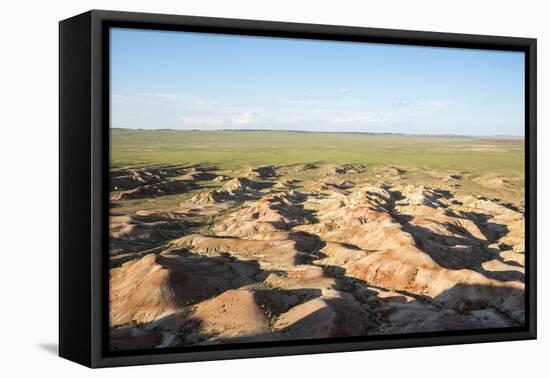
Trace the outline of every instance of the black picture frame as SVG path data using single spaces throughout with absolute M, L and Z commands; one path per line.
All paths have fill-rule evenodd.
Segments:
M 59 356 L 90 367 L 100 367 L 287 355 L 489 342 L 536 339 L 536 76 L 536 39 L 352 27 L 139 13 L 93 10 L 60 22 L 59 46 L 59 162 L 60 176 L 59 272 Z M 143 351 L 109 352 L 107 345 L 108 293 L 108 228 L 109 205 L 108 193 L 109 149 L 109 84 L 108 29 L 113 26 L 133 28 L 329 40 L 516 51 L 525 52 L 525 82 L 526 266 L 525 285 L 526 322 L 524 327 L 467 331 L 454 331 L 327 340 L 307 340 L 303 341 L 163 349 Z

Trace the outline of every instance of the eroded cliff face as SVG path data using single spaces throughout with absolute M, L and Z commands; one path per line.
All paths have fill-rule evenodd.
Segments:
M 199 167 L 155 171 L 131 170 L 115 176 L 114 201 L 124 201 L 136 195 L 152 198 L 168 195 L 162 191 L 193 191 L 190 197 L 172 208 L 142 210 L 123 215 L 113 206 L 111 222 L 110 319 L 112 349 L 148 348 L 203 344 L 319 338 L 518 326 L 524 323 L 524 217 L 521 205 L 470 193 L 458 185 L 461 175 L 448 175 L 426 186 L 411 184 L 403 177 L 404 169 L 390 167 L 373 169 L 359 164 L 325 167 L 313 163 L 290 167 L 268 166 L 255 167 L 235 178 L 211 169 L 202 171 Z M 296 174 L 317 170 L 304 182 L 296 179 Z M 162 189 L 141 190 L 149 185 Z

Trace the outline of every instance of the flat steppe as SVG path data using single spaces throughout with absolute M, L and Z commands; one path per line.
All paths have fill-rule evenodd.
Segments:
M 391 334 L 521 326 L 524 322 L 524 143 L 521 139 L 259 131 L 189 131 L 112 129 L 111 134 L 110 213 L 110 309 L 111 347 L 118 350 L 213 344 Z

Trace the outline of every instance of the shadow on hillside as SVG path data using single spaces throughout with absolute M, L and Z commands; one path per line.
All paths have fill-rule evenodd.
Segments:
M 462 219 L 472 221 L 482 233 L 486 240 L 478 238 L 456 223 L 443 223 L 432 220 L 431 223 L 447 230 L 447 234 L 440 234 L 426 227 L 413 223 L 414 217 L 407 215 L 399 214 L 393 206 L 390 210 L 393 216 L 401 225 L 402 229 L 412 235 L 417 247 L 432 258 L 435 262 L 447 269 L 470 269 L 478 272 L 489 278 L 504 282 L 509 281 L 519 281 L 524 282 L 524 274 L 515 270 L 501 271 L 488 271 L 483 268 L 482 264 L 493 259 L 505 262 L 499 255 L 500 250 L 489 249 L 489 244 L 493 243 L 508 233 L 507 227 L 497 223 L 491 222 L 491 215 L 468 212 L 463 212 L 463 216 L 449 215 L 454 217 L 458 220 Z M 395 191 L 391 193 L 393 198 L 403 198 L 402 192 Z M 439 193 L 448 199 L 453 197 L 450 193 Z

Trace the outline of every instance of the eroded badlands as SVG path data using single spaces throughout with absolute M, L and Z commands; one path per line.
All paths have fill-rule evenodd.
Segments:
M 403 178 L 407 169 L 395 167 L 371 167 L 355 164 L 325 167 L 313 163 L 291 166 L 259 166 L 237 175 L 208 166 L 125 169 L 113 172 L 111 180 L 112 200 L 110 234 L 110 311 L 111 343 L 112 349 L 135 349 L 189 345 L 336 337 L 519 326 L 524 323 L 524 214 L 522 205 L 484 196 L 467 194 L 460 188 L 461 174 L 443 175 L 438 185 L 414 185 Z M 154 200 L 181 193 L 190 193 L 182 203 L 130 212 L 121 210 L 127 200 Z M 308 172 L 306 180 L 295 179 L 302 172 Z

